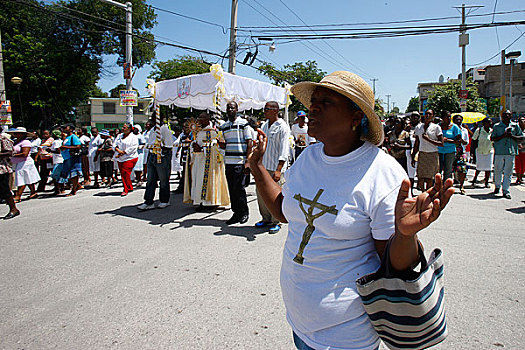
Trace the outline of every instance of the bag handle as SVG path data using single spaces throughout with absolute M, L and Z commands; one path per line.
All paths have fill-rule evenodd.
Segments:
M 416 272 L 412 269 L 408 269 L 404 271 L 400 271 L 396 270 L 391 266 L 390 259 L 390 248 L 394 235 L 392 235 L 388 241 L 381 261 L 381 266 L 379 271 L 383 277 L 388 278 L 392 278 L 399 277 L 408 279 L 412 279 L 413 275 Z M 424 254 L 422 244 L 418 239 L 418 248 L 419 262 L 421 265 L 421 271 L 425 270 L 428 266 L 428 263 L 426 259 Z

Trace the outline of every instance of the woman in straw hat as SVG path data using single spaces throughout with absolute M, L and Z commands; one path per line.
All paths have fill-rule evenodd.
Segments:
M 14 148 L 11 160 L 15 168 L 15 186 L 17 186 L 17 190 L 14 198 L 15 202 L 19 202 L 26 186 L 28 184 L 31 193 L 28 199 L 36 198 L 38 195 L 35 189 L 35 184 L 41 179 L 32 157 L 30 156 L 31 147 L 31 143 L 27 138 L 28 133 L 25 127 L 16 127 L 7 131 L 13 136 L 14 142 Z
M 289 223 L 288 235 L 284 249 L 281 273 L 281 289 L 287 312 L 287 318 L 294 332 L 294 342 L 299 349 L 378 349 L 380 341 L 364 309 L 356 289 L 355 279 L 377 270 L 388 239 L 392 238 L 390 249 L 390 262 L 394 269 L 402 271 L 411 268 L 418 260 L 418 232 L 436 220 L 454 192 L 451 179 L 443 185 L 440 174 L 436 175 L 434 187 L 414 198 L 409 197 L 410 185 L 407 175 L 397 161 L 377 148 L 384 139 L 382 123 L 374 111 L 374 96 L 371 89 L 363 79 L 349 72 L 337 71 L 323 78 L 320 83 L 302 82 L 292 86 L 292 92 L 309 110 L 308 134 L 321 142 L 307 148 L 285 175 L 286 182 L 282 189 L 272 179 L 261 164 L 267 138 L 262 131 L 258 129 L 258 144 L 248 161 L 261 195 L 273 215 L 281 221 Z

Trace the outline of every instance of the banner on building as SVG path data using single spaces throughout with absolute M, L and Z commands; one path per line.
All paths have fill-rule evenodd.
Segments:
M 137 91 L 131 90 L 120 90 L 120 106 L 124 107 L 133 106 L 133 107 L 138 106 L 138 95 Z
M 0 101 L 0 125 L 12 125 L 12 123 L 11 104 L 9 100 L 5 101 Z

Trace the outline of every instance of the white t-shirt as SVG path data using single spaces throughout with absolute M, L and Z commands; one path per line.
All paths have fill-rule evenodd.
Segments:
M 363 276 L 376 271 L 381 264 L 373 240 L 387 240 L 395 232 L 394 213 L 395 203 L 402 180 L 408 176 L 396 160 L 369 142 L 365 142 L 359 149 L 340 157 L 330 157 L 325 155 L 322 144 L 315 144 L 307 148 L 285 174 L 285 183 L 283 187 L 283 212 L 289 224 L 288 235 L 284 248 L 280 281 L 288 320 L 294 332 L 309 346 L 318 349 L 357 349 L 372 350 L 378 347 L 379 339 L 364 309 L 354 281 Z M 298 201 L 302 196 L 303 201 L 313 200 L 323 190 L 316 202 L 327 207 L 335 206 L 331 210 L 313 221 L 315 228 L 303 253 L 304 260 L 302 265 L 293 260 L 298 252 L 307 223 Z M 303 203 L 304 210 L 308 212 L 309 204 Z M 312 215 L 319 213 L 321 209 L 315 208 Z
M 466 142 L 467 144 L 463 145 L 462 144 L 463 152 L 466 153 L 466 148 L 468 144 L 469 142 L 469 133 L 466 127 L 460 126 L 460 127 L 462 134 L 462 140 Z
M 424 123 L 419 123 L 414 130 L 414 134 L 418 137 L 420 142 L 419 147 L 419 151 L 424 152 L 438 152 L 438 146 L 434 145 L 431 143 L 423 139 L 422 135 L 425 133 L 424 127 Z M 438 141 L 439 137 L 443 135 L 441 127 L 437 124 L 433 123 L 430 123 L 426 131 L 427 136 L 434 141 Z
M 164 125 L 161 125 L 160 130 L 161 146 L 167 148 L 173 148 L 173 135 L 166 124 L 162 124 Z M 155 144 L 156 138 L 156 134 L 155 127 L 148 132 L 148 137 L 146 140 L 146 147 L 151 148 Z
M 88 154 L 89 156 L 94 158 L 96 154 L 97 149 L 102 145 L 103 141 L 99 134 L 95 137 L 91 137 L 89 144 L 88 150 Z
M 296 147 L 303 147 L 310 145 L 310 143 L 315 142 L 315 139 L 309 136 L 308 135 L 308 128 L 306 124 L 302 127 L 300 127 L 298 123 L 294 124 L 293 124 L 291 128 L 291 132 L 294 138 L 295 144 L 296 142 Z M 299 146 L 299 140 L 303 140 L 303 145 Z
M 91 140 L 89 136 L 85 135 L 81 135 L 79 138 L 82 145 L 89 145 L 90 141 Z
M 63 158 L 61 152 L 57 153 L 52 153 L 53 166 L 54 165 L 62 163 L 63 163 Z M 63 143 L 63 140 L 59 139 L 55 139 L 57 140 L 54 140 L 51 146 L 51 150 L 55 151 L 56 150 L 60 149 Z
M 137 136 L 131 133 L 125 138 L 123 138 L 123 133 L 120 133 L 117 137 L 113 146 L 114 150 L 116 148 L 126 153 L 117 158 L 116 155 L 119 153 L 115 152 L 114 160 L 118 162 L 124 162 L 138 157 L 138 140 Z

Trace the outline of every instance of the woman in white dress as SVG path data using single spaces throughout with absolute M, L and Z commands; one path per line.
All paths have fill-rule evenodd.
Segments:
M 478 140 L 478 146 L 475 151 L 476 153 L 476 169 L 474 177 L 471 182 L 472 186 L 475 186 L 478 176 L 481 171 L 484 171 L 485 175 L 484 180 L 484 185 L 487 189 L 489 186 L 489 181 L 492 170 L 493 164 L 493 147 L 491 139 L 490 141 L 490 136 L 492 132 L 490 119 L 487 118 L 482 121 L 482 127 L 479 127 L 474 133 L 472 140 Z
M 15 173 L 15 186 L 17 186 L 17 190 L 14 198 L 15 202 L 20 202 L 24 190 L 27 184 L 29 186 L 31 193 L 28 199 L 36 198 L 38 195 L 35 188 L 35 183 L 39 182 L 41 178 L 40 177 L 34 162 L 30 155 L 31 147 L 31 142 L 27 138 L 27 130 L 23 127 L 18 127 L 7 131 L 12 135 L 14 142 L 14 147 L 11 161 L 14 167 Z
M 144 158 L 144 153 L 146 141 L 142 133 L 142 129 L 140 125 L 136 124 L 133 129 L 133 133 L 137 138 L 139 146 L 137 150 L 138 154 L 138 159 L 136 164 L 133 170 L 134 179 L 137 187 L 142 186 L 143 182 Z

